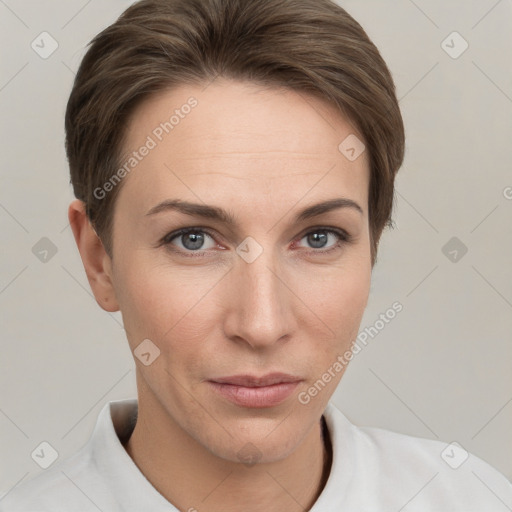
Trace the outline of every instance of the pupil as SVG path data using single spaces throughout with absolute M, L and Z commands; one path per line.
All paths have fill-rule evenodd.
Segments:
M 319 248 L 324 246 L 326 242 L 328 236 L 324 233 L 315 233 L 309 236 L 309 241 L 315 248 Z
M 203 235 L 196 233 L 191 233 L 183 235 L 182 240 L 183 244 L 186 248 L 191 250 L 198 249 L 202 246 L 203 242 Z M 192 243 L 188 243 L 190 240 Z

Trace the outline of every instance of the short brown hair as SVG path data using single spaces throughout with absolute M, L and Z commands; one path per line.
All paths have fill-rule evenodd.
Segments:
M 106 197 L 98 199 L 93 191 L 108 181 L 119 167 L 124 135 L 133 109 L 155 92 L 185 84 L 204 84 L 219 76 L 296 90 L 318 96 L 332 104 L 353 123 L 363 136 L 370 162 L 369 214 L 372 266 L 376 260 L 378 243 L 384 227 L 392 225 L 391 215 L 393 206 L 395 176 L 403 161 L 405 140 L 404 128 L 392 76 L 382 57 L 361 26 L 342 8 L 330 0 L 142 0 L 132 5 L 111 25 L 94 37 L 77 73 L 65 114 L 66 148 L 75 196 L 85 203 L 88 216 L 109 255 L 113 256 L 112 225 L 115 200 L 121 185 L 114 188 Z

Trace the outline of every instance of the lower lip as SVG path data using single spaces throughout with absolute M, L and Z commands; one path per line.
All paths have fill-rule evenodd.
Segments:
M 263 408 L 275 406 L 279 404 L 289 397 L 298 386 L 299 382 L 280 383 L 269 386 L 257 387 L 247 387 L 229 384 L 225 384 L 209 381 L 209 383 L 215 391 L 231 402 L 243 407 L 256 408 Z

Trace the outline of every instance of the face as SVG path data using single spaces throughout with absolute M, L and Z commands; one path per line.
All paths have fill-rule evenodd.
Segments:
M 218 79 L 207 87 L 185 86 L 161 93 L 140 105 L 132 117 L 124 147 L 128 154 L 146 144 L 150 149 L 124 178 L 114 212 L 112 280 L 132 352 L 146 352 L 145 365 L 135 356 L 141 405 L 145 400 L 155 417 L 181 428 L 206 449 L 221 458 L 238 462 L 247 445 L 257 450 L 262 463 L 281 459 L 290 454 L 318 421 L 344 370 L 332 371 L 337 358 L 348 350 L 356 337 L 369 294 L 371 265 L 368 213 L 369 166 L 366 152 L 352 162 L 337 149 L 341 142 L 357 130 L 322 100 L 287 90 L 263 88 L 253 84 Z M 250 388 L 211 382 L 238 375 L 262 377 L 277 372 L 291 375 L 297 382 Z M 331 378 L 313 392 L 308 391 L 331 368 Z M 160 124 L 169 119 L 175 110 L 179 111 L 167 133 Z M 330 208 L 309 208 L 325 202 Z

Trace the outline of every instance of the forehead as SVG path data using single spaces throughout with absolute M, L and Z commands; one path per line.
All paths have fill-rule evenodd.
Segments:
M 348 136 L 362 138 L 357 129 L 330 104 L 313 96 L 283 88 L 270 88 L 251 83 L 218 79 L 208 86 L 184 85 L 157 94 L 140 104 L 132 115 L 125 138 L 123 160 L 127 160 L 132 153 L 145 145 L 152 146 L 125 179 L 123 195 L 130 196 L 136 193 L 142 208 L 149 209 L 155 201 L 167 199 L 171 190 L 173 197 L 198 196 L 205 201 L 207 197 L 214 199 L 221 192 L 236 191 L 236 197 L 256 200 L 257 194 L 266 196 L 268 201 L 287 194 L 296 201 L 308 191 L 324 196 L 334 188 L 333 197 L 342 194 L 366 204 L 369 175 L 367 152 L 352 162 L 340 152 L 339 146 Z

